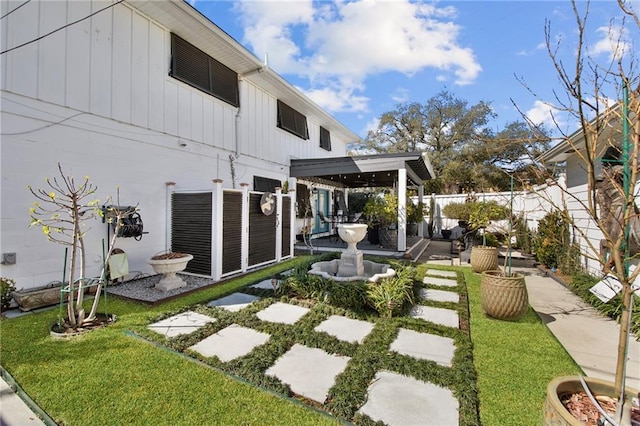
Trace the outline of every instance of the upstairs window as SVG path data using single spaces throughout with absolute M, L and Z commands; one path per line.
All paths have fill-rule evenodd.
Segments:
M 172 55 L 170 76 L 179 80 L 213 96 L 236 107 L 239 107 L 238 77 L 237 73 L 216 60 L 181 38 L 171 33 L 171 45 Z
M 278 99 L 277 103 L 278 111 L 278 121 L 277 126 L 305 140 L 309 139 L 307 120 L 306 116 L 300 113 Z
M 331 141 L 330 134 L 329 130 L 325 129 L 324 127 L 320 127 L 320 148 L 327 150 L 327 151 L 331 151 Z

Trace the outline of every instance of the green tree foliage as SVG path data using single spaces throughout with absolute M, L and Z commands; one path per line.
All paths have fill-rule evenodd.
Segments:
M 506 191 L 509 187 L 509 178 L 500 169 L 507 168 L 518 173 L 518 177 L 527 176 L 520 180 L 530 180 L 536 177 L 527 170 L 527 160 L 535 156 L 548 147 L 548 139 L 544 129 L 533 129 L 524 122 L 513 122 L 497 133 L 491 129 L 490 122 L 497 117 L 489 103 L 482 101 L 470 106 L 467 101 L 454 97 L 450 92 L 443 90 L 422 104 L 415 102 L 399 104 L 395 110 L 382 114 L 377 129 L 370 131 L 362 145 L 357 147 L 361 151 L 380 153 L 413 152 L 427 152 L 437 177 L 426 183 L 426 192 L 450 193 L 496 189 Z

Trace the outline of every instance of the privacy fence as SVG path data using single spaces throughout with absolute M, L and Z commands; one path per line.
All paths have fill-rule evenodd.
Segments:
M 279 188 L 273 193 L 248 191 L 248 185 L 243 184 L 241 190 L 222 189 L 222 182 L 215 180 L 213 191 L 197 192 L 174 192 L 171 196 L 171 205 L 170 246 L 172 251 L 190 253 L 195 257 L 187 266 L 186 272 L 213 277 L 216 280 L 264 265 L 292 257 L 294 239 L 292 234 L 295 203 L 291 194 L 283 194 Z

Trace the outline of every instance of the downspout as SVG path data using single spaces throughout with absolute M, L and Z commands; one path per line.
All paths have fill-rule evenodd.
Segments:
M 240 134 L 241 111 L 240 100 L 239 102 L 235 116 L 234 137 L 234 153 L 229 155 L 230 164 L 232 179 L 232 186 L 235 190 L 236 185 L 235 176 L 234 161 L 238 159 L 240 155 Z M 241 84 L 246 77 L 258 73 L 263 73 L 267 68 L 266 55 L 265 58 L 265 63 L 260 67 L 243 74 L 238 74 L 238 82 L 239 100 L 241 97 L 243 84 Z

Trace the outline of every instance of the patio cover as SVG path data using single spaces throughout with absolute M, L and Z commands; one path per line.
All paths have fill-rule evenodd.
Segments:
M 291 159 L 290 176 L 307 180 L 319 180 L 339 186 L 351 188 L 372 187 L 392 187 L 398 178 L 399 170 L 405 169 L 408 183 L 419 186 L 425 181 L 434 177 L 433 169 L 426 153 L 415 152 L 411 153 L 401 153 L 306 159 Z

